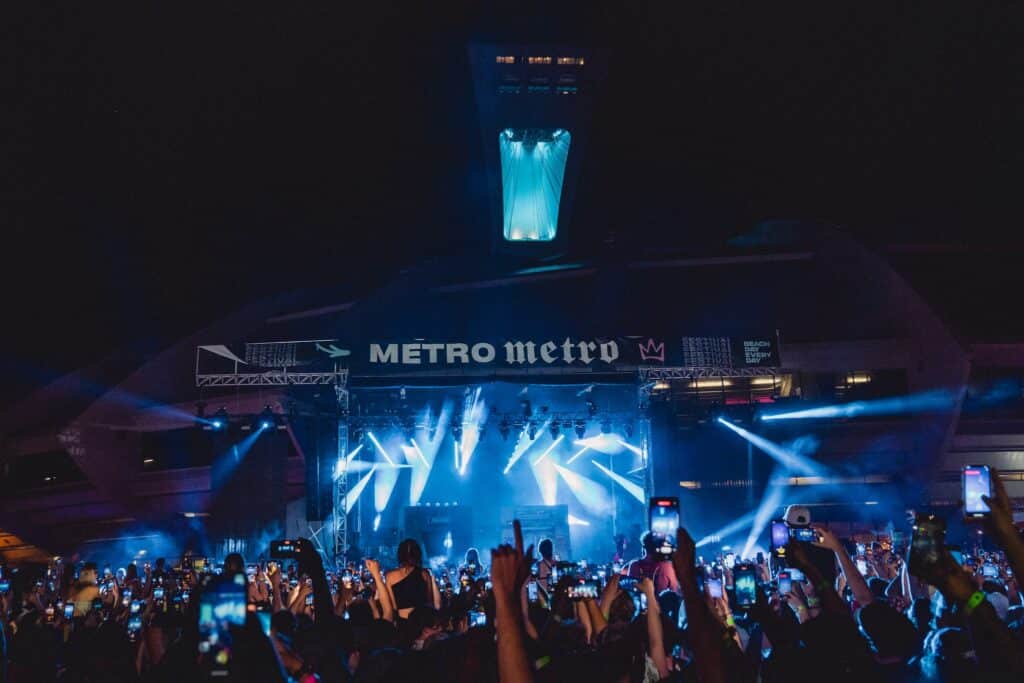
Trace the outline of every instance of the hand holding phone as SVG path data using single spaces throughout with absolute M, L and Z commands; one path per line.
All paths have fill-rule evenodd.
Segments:
M 756 602 L 757 579 L 755 566 L 747 564 L 736 565 L 736 567 L 733 572 L 734 578 L 736 602 L 737 606 L 741 608 L 748 608 L 753 606 Z
M 672 554 L 675 548 L 676 538 L 680 523 L 679 501 L 678 497 L 651 497 L 649 505 L 649 529 L 658 541 L 659 545 L 657 552 L 666 555 Z

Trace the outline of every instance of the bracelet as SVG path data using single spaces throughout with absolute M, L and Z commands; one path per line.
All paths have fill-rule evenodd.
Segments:
M 970 614 L 982 603 L 986 600 L 984 592 L 977 591 L 970 597 L 966 604 L 967 613 Z
M 733 615 L 729 614 L 726 618 L 725 622 L 727 626 L 732 627 L 736 626 L 735 625 L 735 621 Z
M 816 597 L 807 597 L 807 608 L 817 608 L 820 604 L 820 599 Z

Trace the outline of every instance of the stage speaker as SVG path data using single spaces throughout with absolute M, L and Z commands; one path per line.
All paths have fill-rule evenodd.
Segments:
M 404 510 L 404 538 L 412 538 L 420 543 L 426 558 L 442 556 L 449 557 L 460 556 L 472 545 L 472 508 L 467 506 L 407 506 Z
M 338 457 L 338 419 L 328 414 L 318 414 L 304 417 L 292 421 L 292 427 L 296 440 L 303 451 L 305 468 L 304 476 L 306 507 L 306 516 L 307 520 L 325 521 L 329 519 L 333 510 L 333 476 Z

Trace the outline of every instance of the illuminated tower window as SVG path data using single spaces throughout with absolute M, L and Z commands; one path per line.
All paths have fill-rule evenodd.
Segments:
M 503 232 L 505 240 L 517 242 L 551 241 L 556 237 L 560 202 L 565 171 L 571 139 L 570 133 L 563 129 L 506 129 L 499 134 L 501 161 L 503 201 Z

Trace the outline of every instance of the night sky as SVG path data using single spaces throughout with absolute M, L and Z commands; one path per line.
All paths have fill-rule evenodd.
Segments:
M 936 256 L 893 256 L 925 288 L 988 335 L 1013 334 L 985 303 L 1021 288 L 1012 271 L 1019 245 L 1024 113 L 1022 15 L 1017 3 L 744 3 L 593 2 L 556 10 L 537 2 L 499 4 L 448 0 L 442 3 L 235 3 L 228 9 L 177 3 L 92 3 L 44 9 L 30 3 L 2 5 L 0 215 L 3 239 L 4 341 L 0 401 L 11 401 L 39 383 L 125 347 L 156 349 L 257 298 L 283 290 L 386 283 L 399 269 L 432 256 L 486 249 L 481 145 L 466 51 L 469 40 L 573 40 L 608 49 L 610 71 L 595 105 L 591 140 L 573 215 L 573 239 L 592 231 L 595 244 L 609 236 L 636 252 L 715 250 L 762 219 L 783 218 L 839 224 L 881 252 L 900 244 L 931 244 Z

